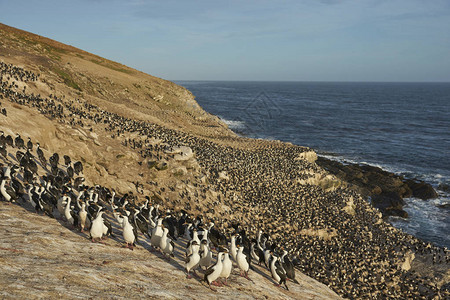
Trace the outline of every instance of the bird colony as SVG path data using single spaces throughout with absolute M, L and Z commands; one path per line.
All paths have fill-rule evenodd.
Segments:
M 186 278 L 201 277 L 212 291 L 218 286 L 226 286 L 234 268 L 251 283 L 255 265 L 264 266 L 275 284 L 286 290 L 293 284 L 298 284 L 294 270 L 299 270 L 325 284 L 343 297 L 354 299 L 366 298 L 379 299 L 421 298 L 442 299 L 449 296 L 449 284 L 441 283 L 443 278 L 426 275 L 403 265 L 411 252 L 433 264 L 448 266 L 449 254 L 447 249 L 437 247 L 397 230 L 380 218 L 380 213 L 353 191 L 343 188 L 326 190 L 318 185 L 304 183 L 318 172 L 324 172 L 316 164 L 298 158 L 307 148 L 276 142 L 236 138 L 235 144 L 242 139 L 249 148 L 216 143 L 210 140 L 142 121 L 121 116 L 79 99 L 69 100 L 53 95 L 44 96 L 27 92 L 26 83 L 40 81 L 40 76 L 13 65 L 0 63 L 0 100 L 33 108 L 48 118 L 75 128 L 87 128 L 88 123 L 101 124 L 112 139 L 120 139 L 122 144 L 137 152 L 148 167 L 163 170 L 167 167 L 167 159 L 176 159 L 175 149 L 190 149 L 177 158 L 195 155 L 204 176 L 191 183 L 196 188 L 194 192 L 179 191 L 177 199 L 165 197 L 168 193 L 177 191 L 177 186 L 161 186 L 154 182 L 157 191 L 154 196 L 144 196 L 142 183 L 135 182 L 137 194 L 131 192 L 119 194 L 112 188 L 98 185 L 88 186 L 83 173 L 83 161 L 75 161 L 63 153 L 47 153 L 32 136 L 21 136 L 20 132 L 14 133 L 0 132 L 1 180 L 1 197 L 4 202 L 31 206 L 34 211 L 52 218 L 62 218 L 67 226 L 84 233 L 95 243 L 103 243 L 105 238 L 113 238 L 120 233 L 127 248 L 147 245 L 168 260 L 172 258 L 176 249 L 174 241 L 183 240 Z M 206 201 L 206 187 L 214 190 L 215 201 Z M 8 118 L 8 111 L 2 107 L 2 117 Z M 221 209 L 224 205 L 232 211 L 227 214 Z M 161 143 L 151 143 L 149 138 L 158 139 Z

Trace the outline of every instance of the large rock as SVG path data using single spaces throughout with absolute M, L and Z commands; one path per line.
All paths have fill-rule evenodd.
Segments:
M 408 216 L 407 212 L 403 210 L 404 201 L 397 193 L 393 192 L 384 192 L 378 195 L 373 195 L 371 198 L 372 205 L 380 210 L 384 217 L 393 216 L 398 216 L 403 218 L 407 218 Z
M 299 154 L 297 158 L 294 160 L 305 160 L 311 163 L 314 163 L 317 159 L 318 158 L 316 153 L 314 151 L 310 150 L 311 151 L 306 151 Z
M 406 183 L 412 191 L 412 196 L 420 199 L 425 200 L 433 199 L 438 197 L 438 195 L 434 189 L 431 185 L 421 181 L 407 180 Z
M 174 157 L 175 160 L 180 161 L 184 161 L 188 160 L 193 157 L 194 154 L 191 148 L 186 146 L 183 146 L 175 148 L 171 151 L 167 153 L 175 154 Z
M 383 211 L 383 210 L 402 209 L 404 204 L 405 204 L 404 200 L 394 192 L 384 192 L 378 195 L 374 195 L 371 197 L 372 205 L 379 209 Z

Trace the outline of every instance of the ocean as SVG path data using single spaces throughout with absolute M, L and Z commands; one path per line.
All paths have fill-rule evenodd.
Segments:
M 450 83 L 416 83 L 312 82 L 243 82 L 221 81 L 175 81 L 193 93 L 198 103 L 207 111 L 220 117 L 234 131 L 243 136 L 267 139 L 275 139 L 313 148 L 322 156 L 340 161 L 373 165 L 409 178 L 417 178 L 432 184 L 437 190 L 440 198 L 427 201 L 412 198 L 406 199 L 405 211 L 410 215 L 408 219 L 390 217 L 389 221 L 395 226 L 422 239 L 450 249 L 450 209 L 439 206 L 450 203 L 450 193 L 444 191 L 450 184 Z

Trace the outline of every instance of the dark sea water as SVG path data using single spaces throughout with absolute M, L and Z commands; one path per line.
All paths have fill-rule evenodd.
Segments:
M 178 81 L 177 83 L 189 89 L 196 97 L 197 102 L 207 111 L 220 117 L 237 133 L 244 136 L 268 139 L 276 139 L 314 148 L 319 154 L 336 160 L 374 165 L 389 171 L 420 179 L 430 183 L 436 188 L 441 184 L 450 184 L 450 83 L 353 83 L 309 82 L 230 82 L 208 81 Z M 407 219 L 395 218 L 389 219 L 396 227 L 425 240 L 450 249 L 450 209 L 438 207 L 450 202 L 450 194 L 438 189 L 439 199 L 427 201 L 412 198 L 405 200 L 407 204 L 404 208 L 411 217 Z

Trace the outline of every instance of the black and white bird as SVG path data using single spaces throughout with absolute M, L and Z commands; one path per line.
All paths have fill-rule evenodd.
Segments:
M 74 163 L 73 168 L 76 175 L 78 175 L 83 172 L 83 166 L 81 162 L 79 161 L 78 161 Z
M 217 261 L 216 264 L 215 264 L 206 270 L 204 276 L 204 280 L 208 283 L 211 290 L 216 291 L 216 290 L 212 288 L 212 284 L 219 286 L 219 285 L 216 281 L 220 276 L 222 271 L 223 265 L 223 261 L 222 261 L 224 253 L 220 251 L 217 257 Z
M 23 148 L 25 148 L 24 141 L 21 137 L 19 133 L 16 134 L 17 136 L 14 141 L 15 142 L 15 146 L 20 149 Z
M 238 266 L 241 271 L 241 276 L 242 276 L 250 280 L 248 276 L 249 269 L 250 267 L 250 262 L 249 264 L 250 257 L 247 256 L 244 252 L 244 247 L 238 245 L 237 248 L 238 249 L 236 257 L 236 261 Z
M 7 203 L 14 202 L 17 200 L 17 195 L 15 191 L 10 187 L 9 182 L 10 184 L 10 179 L 6 177 L 4 177 L 1 179 L 0 188 L 0 192 L 3 198 Z
M 295 271 L 293 263 L 290 260 L 288 256 L 288 252 L 285 250 L 283 250 L 283 254 L 281 258 L 280 258 L 282 265 L 282 266 L 286 273 L 288 279 L 292 280 L 294 283 L 299 284 L 299 283 L 295 278 Z
M 209 247 L 208 242 L 206 239 L 202 239 L 200 245 L 200 252 L 199 250 L 200 256 L 200 260 L 199 264 L 200 268 L 206 267 L 205 268 L 205 269 L 209 268 L 212 262 L 212 253 L 210 248 Z
M 94 241 L 100 242 L 103 237 L 104 227 L 103 218 L 103 214 L 104 212 L 100 210 L 97 214 L 96 218 L 92 221 L 92 224 L 90 230 L 90 235 L 92 242 L 96 242 Z
M 272 254 L 272 258 L 270 264 L 270 269 L 272 276 L 276 282 L 277 287 L 282 285 L 280 284 L 284 284 L 286 290 L 289 290 L 286 284 L 287 275 L 280 262 L 278 257 Z
M 42 150 L 40 147 L 40 145 L 37 141 L 36 146 L 37 144 L 36 153 L 43 168 L 44 167 L 45 169 L 46 165 L 46 159 Z
M 229 252 L 228 249 L 223 249 L 222 252 L 224 252 L 222 270 L 220 275 L 220 279 L 221 278 L 225 279 L 224 285 L 227 285 L 228 287 L 228 279 L 231 274 L 232 268 L 232 262 L 229 256 Z
M 30 137 L 28 137 L 27 146 L 27 150 L 32 151 L 33 149 L 33 144 Z
M 77 227 L 78 225 L 78 217 L 77 212 L 76 214 L 71 206 L 71 199 L 70 197 L 66 197 L 68 198 L 66 204 L 64 212 L 64 215 L 68 223 L 74 227 Z
M 173 241 L 168 237 L 169 229 L 164 227 L 163 228 L 163 234 L 160 241 L 160 248 L 164 256 L 168 255 L 167 256 L 169 260 L 171 258 L 169 257 L 174 257 L 174 251 L 175 245 Z
M 63 158 L 64 158 L 64 162 L 66 166 L 69 166 L 70 162 L 71 164 L 71 159 L 68 155 L 64 155 Z
M 135 245 L 136 239 L 136 233 L 132 225 L 129 221 L 128 216 L 124 215 L 123 218 L 123 237 L 126 244 L 126 247 L 132 250 Z
M 198 241 L 193 241 L 191 246 L 192 250 L 192 253 L 188 256 L 186 257 L 185 262 L 185 267 L 187 274 L 187 278 L 193 277 L 189 274 L 192 269 L 194 273 L 194 275 L 198 276 L 195 271 L 195 270 L 198 265 L 200 260 L 199 249 L 200 245 L 196 242 Z

